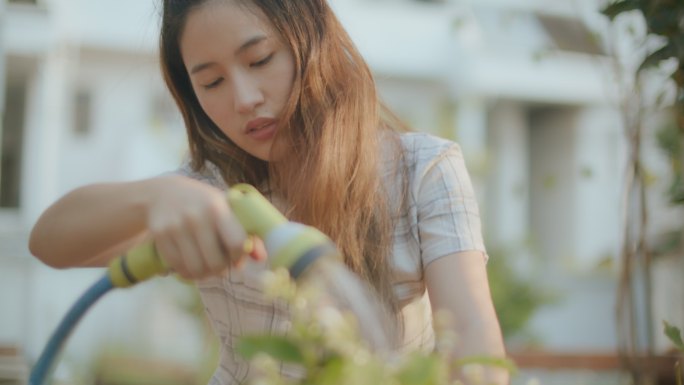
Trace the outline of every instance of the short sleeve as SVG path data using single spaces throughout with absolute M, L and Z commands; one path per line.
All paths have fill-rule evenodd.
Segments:
M 448 255 L 464 251 L 481 251 L 486 260 L 487 256 L 481 230 L 481 221 L 477 202 L 471 182 L 460 147 L 456 143 L 452 143 L 438 155 L 424 168 L 416 190 L 417 217 L 422 263 L 424 267 L 435 260 Z
M 189 160 L 185 160 L 177 169 L 166 174 L 167 175 L 178 175 L 188 177 L 208 184 L 214 187 L 225 190 L 227 187 L 225 182 L 221 176 L 217 167 L 211 163 L 207 162 L 203 170 L 199 171 L 195 171 L 191 166 Z

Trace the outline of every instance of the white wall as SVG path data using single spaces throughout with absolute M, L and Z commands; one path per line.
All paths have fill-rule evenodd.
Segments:
M 26 241 L 24 237 L 16 231 L 4 231 L 1 239 L 0 252 L 2 256 L 0 260 L 0 304 L 2 311 L 0 318 L 0 344 L 15 346 L 24 346 L 30 331 L 27 325 L 29 310 L 27 305 L 31 299 L 32 282 L 30 278 L 31 262 L 22 252 L 18 256 L 12 241 L 17 238 L 22 241 Z
M 492 109 L 488 126 L 489 138 L 488 143 L 490 150 L 488 164 L 490 165 L 487 182 L 488 195 L 483 210 L 485 214 L 487 227 L 487 235 L 494 246 L 520 248 L 529 237 L 529 181 L 530 177 L 529 140 L 529 125 L 526 105 L 509 101 L 503 101 L 496 104 Z
M 437 82 L 426 81 L 421 79 L 407 79 L 388 76 L 380 73 L 375 76 L 379 94 L 382 99 L 398 116 L 409 124 L 415 129 L 436 134 L 453 134 L 451 126 L 446 133 L 443 119 L 450 102 L 448 95 L 448 91 L 444 85 Z
M 604 107 L 588 107 L 579 111 L 574 129 L 577 137 L 574 165 L 577 178 L 574 193 L 576 202 L 575 245 L 575 265 L 584 268 L 592 268 L 604 259 L 616 263 L 621 249 L 622 193 L 626 170 L 622 163 L 624 159 L 621 155 L 626 149 L 625 141 L 616 112 Z
M 5 53 L 11 53 L 19 55 L 36 55 L 45 52 L 55 41 L 56 35 L 53 29 L 52 19 L 50 18 L 50 14 L 45 8 L 30 6 L 23 6 L 15 4 L 4 5 L 6 14 L 2 24 L 0 24 L 1 36 L 3 40 L 3 49 Z
M 619 251 L 621 222 L 621 196 L 624 168 L 620 155 L 624 149 L 624 142 L 615 113 L 606 108 L 597 107 L 541 111 L 534 117 L 531 138 L 531 228 L 541 255 L 552 260 L 560 261 L 562 265 L 572 270 L 586 271 L 596 267 L 605 258 L 614 259 Z
M 542 259 L 557 263 L 561 261 L 571 261 L 574 256 L 576 238 L 574 222 L 577 203 L 573 194 L 576 177 L 574 157 L 577 150 L 575 128 L 576 111 L 564 109 L 546 109 L 535 113 L 531 121 L 530 146 L 530 179 L 531 183 L 530 198 L 530 228 L 536 250 Z
M 439 78 L 447 73 L 452 63 L 447 49 L 450 45 L 452 22 L 456 14 L 450 7 L 418 2 L 407 2 L 390 6 L 386 3 L 355 0 L 331 2 L 337 15 L 348 31 L 361 53 L 375 71 L 392 76 L 406 76 L 410 78 Z
M 156 41 L 158 34 L 159 6 L 160 2 L 156 0 L 123 0 L 115 2 L 94 2 L 86 0 L 46 0 L 46 6 L 49 10 L 60 40 L 88 47 L 98 47 L 107 49 L 137 52 L 141 51 L 151 53 L 156 49 Z
M 548 347 L 565 351 L 608 350 L 617 347 L 615 310 L 617 285 L 617 258 L 621 244 L 621 190 L 624 177 L 624 140 L 614 111 L 605 107 L 586 107 L 558 110 L 543 110 L 534 116 L 531 134 L 531 193 L 530 198 L 531 228 L 538 254 L 544 262 L 545 269 L 540 278 L 550 291 L 558 294 L 557 303 L 540 311 L 533 319 L 532 325 Z
M 543 343 L 544 347 L 552 351 L 585 353 L 590 352 L 610 353 L 615 351 L 617 345 L 615 309 L 616 298 L 615 273 L 601 271 L 581 274 L 570 272 L 563 272 L 555 271 L 551 268 L 546 270 L 545 275 L 539 279 L 549 293 L 557 294 L 556 302 L 541 308 L 530 321 L 530 328 Z
M 154 175 L 175 169 L 179 164 L 184 153 L 184 131 L 176 129 L 181 125 L 179 113 L 175 127 L 153 127 L 155 99 L 166 93 L 155 58 L 150 55 L 137 55 L 118 53 L 85 52 L 81 54 L 77 74 L 71 87 L 71 102 L 66 105 L 73 111 L 73 98 L 77 88 L 87 90 L 92 96 L 92 117 L 91 133 L 83 134 L 73 132 L 73 115 L 69 117 L 65 132 L 60 163 L 60 194 L 84 183 L 108 180 L 127 180 Z

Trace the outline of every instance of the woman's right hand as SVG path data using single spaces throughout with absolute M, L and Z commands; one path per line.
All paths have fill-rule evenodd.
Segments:
M 228 205 L 224 192 L 207 184 L 182 176 L 165 176 L 157 178 L 163 191 L 151 197 L 147 204 L 147 228 L 159 254 L 174 272 L 187 279 L 199 279 L 223 273 L 226 269 L 236 266 L 250 253 L 245 247 L 248 236 Z M 251 256 L 256 259 L 265 258 L 264 248 L 260 241 L 256 241 Z

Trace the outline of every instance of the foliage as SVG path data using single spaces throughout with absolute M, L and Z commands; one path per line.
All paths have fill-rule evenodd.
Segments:
M 460 369 L 473 383 L 483 383 L 476 378 L 481 375 L 484 366 L 493 366 L 512 371 L 516 370 L 514 364 L 506 359 L 487 357 L 470 357 L 458 360 L 451 358 L 450 351 L 456 338 L 447 332 L 438 316 L 434 327 L 438 335 L 436 349 L 431 352 L 415 351 L 407 354 L 373 351 L 360 337 L 354 316 L 319 301 L 320 293 L 304 285 L 298 287 L 285 270 L 265 271 L 264 282 L 266 294 L 276 300 L 282 300 L 288 303 L 291 316 L 291 328 L 286 335 L 258 335 L 242 337 L 236 349 L 239 354 L 250 360 L 257 375 L 251 381 L 251 385 L 293 385 L 297 384 L 354 385 L 374 385 L 381 384 L 404 385 L 434 385 L 460 383 L 449 380 L 450 372 Z M 284 378 L 280 372 L 282 362 L 301 375 L 298 379 Z
M 642 70 L 658 66 L 665 61 L 676 61 L 676 67 L 670 76 L 676 87 L 676 95 L 671 107 L 672 116 L 674 124 L 663 128 L 658 135 L 659 144 L 665 151 L 670 160 L 673 173 L 673 177 L 670 188 L 671 201 L 676 204 L 684 204 L 684 170 L 682 164 L 684 160 L 684 153 L 682 149 L 684 141 L 684 2 L 680 0 L 619 0 L 610 4 L 601 11 L 611 20 L 627 12 L 640 12 L 646 23 L 648 36 L 656 38 L 660 41 L 660 45 L 648 53 L 637 70 L 637 76 Z
M 680 0 L 616 0 L 602 9 L 602 13 L 612 21 L 626 13 L 638 13 L 643 19 L 647 28 L 642 45 L 648 48 L 650 43 L 658 42 L 658 46 L 649 50 L 634 73 L 636 83 L 638 85 L 642 71 L 660 66 L 665 62 L 675 65 L 670 77 L 675 87 L 675 96 L 670 105 L 665 107 L 663 112 L 668 113 L 672 123 L 661 128 L 657 135 L 658 144 L 664 150 L 670 161 L 673 174 L 669 192 L 671 202 L 675 204 L 684 204 L 684 189 L 682 165 L 684 161 L 684 153 L 681 149 L 684 145 L 684 2 Z M 640 206 L 640 220 L 636 250 L 632 250 L 629 227 L 626 227 L 623 257 L 623 270 L 621 276 L 618 309 L 619 314 L 625 309 L 628 317 L 624 324 L 629 326 L 617 331 L 631 334 L 631 339 L 623 347 L 635 347 L 634 328 L 635 310 L 638 306 L 632 294 L 635 280 L 634 273 L 638 265 L 642 270 L 646 299 L 646 319 L 650 320 L 652 309 L 650 303 L 651 288 L 650 251 L 646 246 L 645 234 L 647 211 L 643 179 L 643 166 L 640 160 L 641 128 L 644 116 L 638 113 L 633 114 L 629 107 L 623 110 L 623 116 L 637 116 L 629 128 L 632 161 L 630 165 L 638 183 Z M 665 333 L 680 348 L 681 340 L 679 330 L 665 323 Z M 643 368 L 631 367 L 633 377 L 638 384 Z M 652 350 L 651 326 L 648 320 L 648 352 Z M 639 113 L 644 105 L 638 105 Z M 681 385 L 681 376 L 677 382 Z M 621 315 L 618 320 L 620 326 Z
M 682 352 L 684 352 L 684 343 L 681 336 L 680 330 L 676 327 L 670 324 L 663 320 L 664 328 L 663 333 L 669 338 L 676 348 Z
M 503 335 L 507 338 L 519 335 L 526 332 L 526 326 L 539 307 L 550 303 L 555 299 L 555 295 L 540 287 L 533 281 L 522 278 L 513 270 L 504 251 L 493 250 L 489 252 L 490 256 L 487 266 L 492 298 L 499 320 Z
M 659 36 L 664 39 L 664 43 L 645 57 L 638 71 L 654 66 L 667 59 L 674 58 L 680 63 L 684 62 L 684 26 L 682 22 L 684 18 L 684 4 L 679 0 L 618 0 L 605 7 L 601 12 L 611 20 L 626 12 L 637 11 L 642 14 L 647 24 L 648 34 Z M 671 76 L 681 90 L 684 86 L 684 68 L 680 65 Z M 682 107 L 684 100 L 678 99 L 676 103 Z
M 684 155 L 684 140 L 681 139 L 684 137 L 684 131 L 680 131 L 676 125 L 667 125 L 658 131 L 657 137 L 658 143 L 661 149 L 663 149 L 670 162 L 671 168 L 673 175 L 668 194 L 669 194 L 671 203 L 676 204 L 684 204 L 684 167 L 683 163 Z
M 677 327 L 671 325 L 667 322 L 663 321 L 664 328 L 663 329 L 664 334 L 668 337 L 675 347 L 680 353 L 684 353 L 684 342 L 682 339 L 680 331 Z M 675 368 L 676 372 L 676 380 L 678 385 L 682 385 L 682 376 L 681 363 L 678 361 Z

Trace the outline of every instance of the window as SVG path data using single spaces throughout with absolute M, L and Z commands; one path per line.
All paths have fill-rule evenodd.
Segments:
M 23 139 L 24 124 L 26 100 L 26 84 L 21 82 L 7 85 L 1 134 L 0 138 L 1 142 L 0 153 L 0 208 L 18 208 L 20 203 L 20 192 L 22 161 Z
M 546 15 L 537 15 L 538 19 L 557 47 L 561 50 L 597 55 L 606 54 L 595 34 L 590 31 L 582 21 L 576 19 Z
M 74 97 L 74 119 L 73 132 L 78 135 L 86 135 L 91 131 L 92 115 L 91 111 L 92 97 L 91 93 L 87 90 L 83 89 L 78 89 Z

